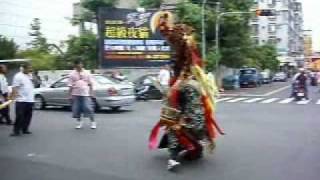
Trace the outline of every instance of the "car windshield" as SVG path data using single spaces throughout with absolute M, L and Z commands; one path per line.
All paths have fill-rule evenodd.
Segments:
M 99 84 L 115 84 L 115 81 L 112 80 L 106 77 L 98 75 L 97 75 L 95 76 L 94 77 L 95 81 Z
M 251 75 L 256 73 L 256 70 L 251 69 L 247 69 L 245 70 L 240 70 L 240 75 Z

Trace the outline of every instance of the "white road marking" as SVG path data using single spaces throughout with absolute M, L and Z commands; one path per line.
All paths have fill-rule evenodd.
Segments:
M 280 92 L 287 89 L 291 87 L 291 85 L 289 85 L 278 89 L 265 94 L 262 96 L 269 96 L 276 93 Z
M 320 105 L 320 99 L 319 99 L 316 104 L 319 105 Z
M 278 93 L 287 89 L 291 87 L 291 85 L 287 85 L 289 86 L 282 87 L 273 91 L 263 94 L 248 94 L 243 92 L 237 93 L 229 93 L 231 94 L 226 93 L 222 93 L 219 95 L 226 96 L 231 96 L 235 97 L 239 96 L 254 97 L 265 97 Z
M 272 99 L 268 99 L 261 102 L 262 104 L 266 104 L 271 103 L 275 101 L 279 100 L 279 98 L 270 98 Z
M 232 103 L 237 102 L 248 99 L 249 98 L 237 98 L 227 101 L 228 102 Z
M 225 101 L 232 99 L 231 97 L 226 97 L 228 98 L 223 98 L 216 100 L 216 102 L 220 102 Z
M 266 98 L 254 98 L 252 99 L 250 99 L 243 102 L 247 103 L 253 103 L 264 99 Z
M 301 100 L 303 101 L 299 101 L 295 104 L 301 105 L 305 105 L 307 104 L 312 100 Z
M 293 101 L 295 99 L 293 98 L 289 98 L 285 99 L 279 102 L 281 104 L 287 104 Z

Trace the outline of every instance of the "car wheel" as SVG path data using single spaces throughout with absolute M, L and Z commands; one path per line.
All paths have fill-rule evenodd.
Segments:
M 46 104 L 44 98 L 40 95 L 36 95 L 35 98 L 34 108 L 37 110 L 41 110 L 45 109 Z
M 121 107 L 122 106 L 118 106 L 114 107 L 110 107 L 112 111 L 119 111 Z

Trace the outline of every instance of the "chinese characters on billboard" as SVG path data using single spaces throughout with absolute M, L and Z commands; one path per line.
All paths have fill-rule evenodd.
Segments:
M 155 11 L 138 12 L 134 10 L 124 9 L 102 9 L 99 10 L 99 26 L 100 48 L 100 62 L 102 68 L 119 67 L 156 67 L 168 62 L 171 58 L 171 48 L 161 36 L 159 33 L 152 33 L 150 26 L 150 21 Z

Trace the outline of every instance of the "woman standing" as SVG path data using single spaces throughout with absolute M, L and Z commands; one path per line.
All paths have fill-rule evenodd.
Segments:
M 9 92 L 7 79 L 6 77 L 7 69 L 5 65 L 0 65 L 0 99 L 1 103 L 2 103 L 8 100 L 8 94 Z M 7 105 L 7 107 L 0 110 L 1 117 L 0 118 L 0 123 L 2 124 L 6 123 L 8 125 L 12 125 L 12 121 L 11 121 L 9 108 Z M 3 121 L 3 117 L 4 118 L 6 122 Z

